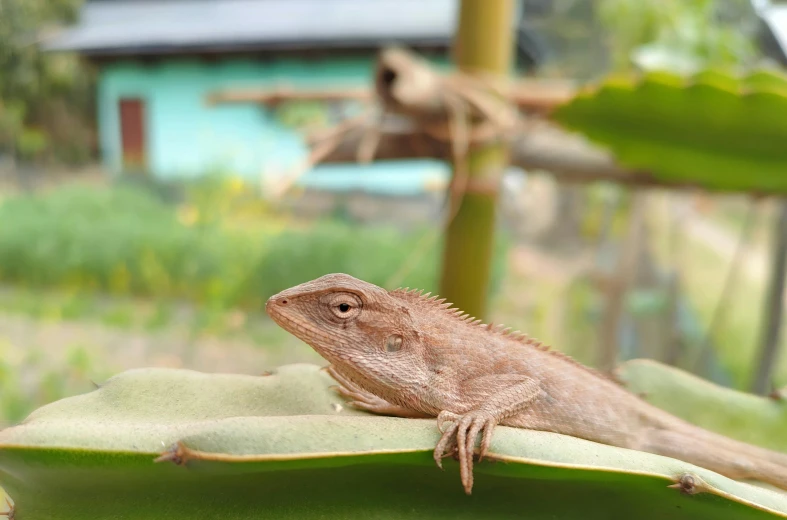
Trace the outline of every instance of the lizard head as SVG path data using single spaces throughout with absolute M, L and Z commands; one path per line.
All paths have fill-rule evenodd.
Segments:
M 269 298 L 266 304 L 266 312 L 280 326 L 312 347 L 323 357 L 339 368 L 346 368 L 366 381 L 364 385 L 371 393 L 381 389 L 369 387 L 380 385 L 390 388 L 397 388 L 420 381 L 423 351 L 422 343 L 408 305 L 384 289 L 345 274 L 329 274 L 283 291 Z

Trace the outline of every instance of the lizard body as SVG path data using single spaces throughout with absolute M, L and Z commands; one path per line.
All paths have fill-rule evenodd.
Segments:
M 329 371 L 339 384 L 339 392 L 351 400 L 351 405 L 374 413 L 404 417 L 435 417 L 442 435 L 433 453 L 438 467 L 445 456 L 458 455 L 463 486 L 469 495 L 473 484 L 472 465 L 476 442 L 481 435 L 479 457 L 485 456 L 496 424 L 558 433 L 602 443 L 676 458 L 717 472 L 731 478 L 760 480 L 787 490 L 787 455 L 743 443 L 692 425 L 648 403 L 604 375 L 521 334 L 480 322 L 451 307 L 441 299 L 405 289 L 389 291 L 345 274 L 330 274 L 283 291 L 269 299 L 265 309 L 276 323 L 312 347 L 331 363 Z

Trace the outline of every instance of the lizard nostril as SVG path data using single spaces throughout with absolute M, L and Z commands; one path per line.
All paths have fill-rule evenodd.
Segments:
M 280 301 L 279 299 L 279 304 L 282 305 L 286 305 L 288 302 L 288 300 L 286 299 L 281 299 Z

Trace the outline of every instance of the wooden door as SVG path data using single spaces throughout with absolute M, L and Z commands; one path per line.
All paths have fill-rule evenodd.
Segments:
M 127 170 L 141 170 L 145 168 L 146 160 L 145 104 L 143 100 L 138 98 L 125 98 L 119 100 L 119 108 L 122 154 L 123 167 Z

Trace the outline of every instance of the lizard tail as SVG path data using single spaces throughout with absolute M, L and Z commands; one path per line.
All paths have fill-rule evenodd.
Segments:
M 691 425 L 687 425 L 683 428 L 677 429 L 650 428 L 645 432 L 642 450 L 670 457 L 702 467 L 736 480 L 750 479 L 764 482 L 787 491 L 787 454 L 769 450 L 738 441 Z

